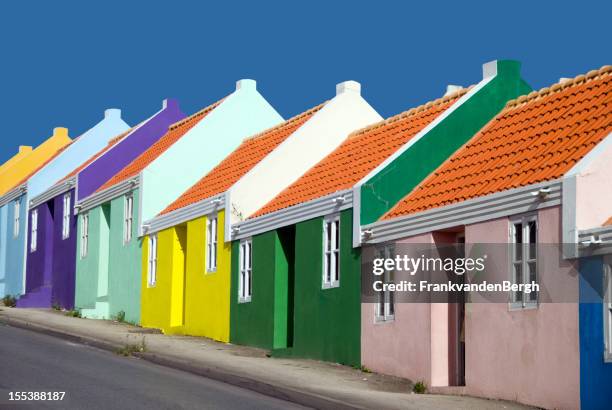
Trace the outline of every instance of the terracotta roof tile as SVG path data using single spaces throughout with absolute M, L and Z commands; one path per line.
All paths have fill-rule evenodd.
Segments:
M 65 181 L 76 175 L 90 164 L 109 150 L 131 132 L 137 127 L 134 127 L 123 133 L 115 137 L 108 142 L 107 146 L 102 149 L 84 162 L 72 171 L 57 182 L 58 183 Z
M 469 90 L 463 89 L 453 94 L 412 109 L 383 121 L 352 133 L 342 144 L 251 217 L 256 217 L 311 200 L 339 191 L 350 188 L 417 134 Z
M 206 175 L 184 193 L 160 214 L 165 214 L 226 191 L 237 181 L 299 128 L 325 105 L 321 104 L 261 133 L 246 139 L 229 155 Z
M 162 154 L 211 112 L 223 101 L 223 99 L 170 126 L 167 133 L 120 171 L 94 192 L 102 191 L 138 174 L 145 168 Z
M 497 192 L 559 178 L 567 172 L 595 146 L 612 131 L 612 66 L 606 67 L 551 86 L 509 102 L 503 110 L 439 168 L 389 211 L 380 219 L 387 219 L 459 202 Z
M 612 216 L 604 222 L 603 226 L 612 226 Z

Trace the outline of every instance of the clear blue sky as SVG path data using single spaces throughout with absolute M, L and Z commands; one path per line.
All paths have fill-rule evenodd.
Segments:
M 135 124 L 155 112 L 166 95 L 178 98 L 185 112 L 189 114 L 232 91 L 238 78 L 256 78 L 259 89 L 286 119 L 334 95 L 336 83 L 351 78 L 361 82 L 364 96 L 385 118 L 442 95 L 447 83 L 469 85 L 480 80 L 482 63 L 494 59 L 510 58 L 522 61 L 524 78 L 536 89 L 612 62 L 610 24 L 612 1 L 452 1 L 270 1 L 264 0 L 239 2 L 224 0 L 213 3 L 170 1 L 158 6 L 145 1 L 40 1 L 0 2 L 0 114 L 2 134 L 0 141 L 0 163 L 13 155 L 19 144 L 35 145 L 46 139 L 54 126 L 67 126 L 73 138 L 101 119 L 104 108 L 119 107 L 130 124 Z

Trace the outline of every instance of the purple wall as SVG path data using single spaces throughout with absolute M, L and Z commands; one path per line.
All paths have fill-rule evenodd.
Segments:
M 79 201 L 90 195 L 118 172 L 131 162 L 167 132 L 168 126 L 182 119 L 186 116 L 181 112 L 176 99 L 165 99 L 164 108 L 126 138 L 117 144 L 108 152 L 97 159 L 78 174 L 78 188 L 77 193 Z
M 74 189 L 70 190 L 71 198 L 71 208 L 70 234 L 68 238 L 62 238 L 63 193 L 38 206 L 38 233 L 37 250 L 30 253 L 31 235 L 31 228 L 27 234 L 26 287 L 26 293 L 18 300 L 18 307 L 50 307 L 56 304 L 65 309 L 74 309 L 75 278 L 77 251 L 77 219 L 74 214 L 75 196 L 80 200 L 92 193 L 115 174 L 148 148 L 166 133 L 168 126 L 184 118 L 175 99 L 166 99 L 162 110 L 147 120 L 136 130 L 89 165 L 78 174 L 77 195 Z M 27 214 L 31 221 L 32 209 Z

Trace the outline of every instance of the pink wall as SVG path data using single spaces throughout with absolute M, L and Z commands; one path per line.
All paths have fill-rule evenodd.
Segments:
M 594 154 L 595 158 L 583 169 L 579 173 L 577 177 L 576 190 L 576 225 L 577 229 L 588 229 L 601 226 L 612 214 L 610 211 L 610 203 L 612 203 L 612 141 L 609 141 L 612 136 L 607 136 L 607 146 L 603 143 L 594 149 L 601 149 L 601 151 Z
M 510 311 L 507 303 L 475 303 L 466 305 L 466 387 L 460 390 L 470 395 L 513 400 L 541 407 L 570 409 L 579 408 L 579 368 L 578 311 L 576 303 L 558 304 L 541 304 L 537 309 Z M 374 304 L 362 304 L 362 361 L 364 366 L 376 371 L 416 380 L 425 380 L 429 386 L 443 385 L 446 360 L 445 340 L 432 340 L 436 338 L 445 338 L 445 304 L 430 305 L 424 304 L 396 304 L 395 322 L 378 324 L 374 323 Z M 465 226 L 466 243 L 507 243 L 509 236 L 509 223 L 507 217 L 496 220 Z M 540 262 L 540 274 L 543 281 L 554 276 L 552 292 L 570 289 L 578 293 L 578 279 L 562 272 L 571 270 L 570 262 L 558 259 Z M 560 209 L 556 207 L 538 211 L 539 240 L 543 243 L 558 243 L 560 239 Z M 421 235 L 404 241 L 420 243 L 432 242 L 432 235 Z

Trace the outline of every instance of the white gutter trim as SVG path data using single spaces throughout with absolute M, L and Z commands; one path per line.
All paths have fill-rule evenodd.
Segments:
M 124 180 L 102 191 L 93 194 L 76 203 L 76 208 L 78 208 L 78 213 L 83 213 L 131 191 L 140 186 L 140 174 L 139 176 Z
M 231 226 L 231 240 L 243 239 L 248 237 L 322 216 L 352 208 L 353 204 L 353 191 L 349 189 L 330 194 L 302 203 L 251 219 L 246 220 L 235 224 Z
M 28 209 L 31 210 L 53 198 L 68 191 L 76 186 L 76 175 L 66 180 L 56 184 L 47 190 L 43 192 L 29 201 L 29 205 Z
M 9 203 L 17 198 L 18 198 L 27 193 L 27 183 L 25 183 L 21 185 L 14 188 L 0 197 L 0 206 L 4 206 L 5 204 Z
M 363 243 L 378 243 L 390 241 L 447 228 L 481 222 L 535 210 L 559 205 L 562 203 L 561 186 L 561 180 L 553 180 L 496 193 L 441 207 L 387 220 L 382 220 L 362 227 L 361 232 L 370 231 L 369 236 L 363 239 Z
M 221 193 L 197 202 L 163 215 L 159 215 L 150 220 L 144 222 L 142 226 L 143 230 L 143 234 L 152 234 L 173 226 L 180 224 L 217 211 L 225 208 L 225 193 Z
M 578 231 L 578 248 L 580 257 L 585 257 L 599 255 L 612 254 L 612 226 L 605 226 Z

